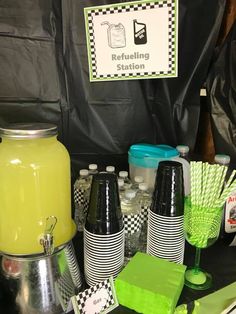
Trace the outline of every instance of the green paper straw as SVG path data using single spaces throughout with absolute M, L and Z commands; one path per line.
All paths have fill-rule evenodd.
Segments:
M 233 181 L 233 177 L 234 178 L 236 174 L 236 170 L 233 170 L 230 177 L 227 182 L 226 187 L 226 188 L 230 186 Z
M 207 168 L 209 169 L 207 180 L 207 185 L 205 193 L 204 203 L 204 207 L 210 208 L 212 206 L 213 194 L 215 184 L 217 187 L 218 182 L 216 182 L 216 168 L 213 164 L 212 166 Z
M 194 161 L 193 160 L 190 164 L 190 172 L 191 188 L 191 199 L 193 204 L 197 203 L 196 202 L 196 162 Z
M 196 167 L 196 195 L 195 200 L 196 198 L 196 204 L 198 204 L 199 205 L 201 201 L 202 182 L 203 172 L 202 162 L 197 162 Z
M 234 180 L 234 182 L 228 187 L 224 189 L 219 199 L 216 200 L 217 207 L 218 206 L 223 206 L 228 197 L 236 190 L 236 180 Z

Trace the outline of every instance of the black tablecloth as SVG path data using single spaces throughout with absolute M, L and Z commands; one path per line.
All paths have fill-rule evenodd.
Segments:
M 211 288 L 205 291 L 197 291 L 184 287 L 184 288 L 180 297 L 178 304 L 187 303 L 194 300 L 204 296 L 217 290 L 227 285 L 236 281 L 236 247 L 229 247 L 217 241 L 213 246 L 206 249 L 202 250 L 201 259 L 201 267 L 211 273 L 213 277 L 213 284 Z M 2 294 L 1 281 L 0 282 L 0 313 L 9 314 L 16 314 L 18 313 L 14 307 L 13 308 L 12 300 L 9 299 L 7 295 Z M 81 269 L 83 269 L 83 257 L 82 236 L 78 234 L 73 241 L 75 247 L 76 253 L 79 263 Z M 184 261 L 185 265 L 193 265 L 194 261 L 195 251 L 191 246 L 186 243 L 185 257 Z M 121 305 L 110 313 L 123 313 L 121 314 L 130 313 L 134 313 L 134 311 L 127 309 L 122 306 Z

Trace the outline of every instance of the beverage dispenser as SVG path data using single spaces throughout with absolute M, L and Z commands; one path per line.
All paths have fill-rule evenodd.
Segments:
M 2 140 L 0 148 L 0 249 L 2 257 L 1 264 L 1 272 L 6 281 L 10 278 L 9 285 L 14 281 L 18 289 L 16 299 L 22 313 L 61 313 L 63 308 L 69 299 L 81 286 L 78 267 L 75 257 L 71 241 L 76 231 L 76 227 L 71 215 L 70 166 L 70 159 L 67 150 L 57 139 L 57 127 L 51 124 L 35 123 L 33 124 L 14 124 L 0 129 L 0 136 Z M 69 285 L 71 289 L 67 299 L 62 302 L 63 286 Z M 44 285 L 37 285 L 31 290 L 36 277 L 39 282 L 46 280 Z M 44 298 L 46 292 L 51 298 Z M 27 298 L 23 295 L 27 291 Z M 17 268 L 17 272 L 12 271 Z

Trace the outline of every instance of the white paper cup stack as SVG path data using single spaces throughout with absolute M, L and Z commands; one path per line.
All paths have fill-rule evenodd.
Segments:
M 185 240 L 184 233 L 183 224 L 184 218 L 183 216 L 169 217 L 156 214 L 149 210 L 148 224 L 147 245 L 147 252 L 148 254 L 174 262 L 182 264 L 183 263 L 184 255 Z
M 91 286 L 108 278 L 111 276 L 116 277 L 122 269 L 124 262 L 124 229 L 116 233 L 107 235 L 99 235 L 91 233 L 84 228 L 84 265 L 85 279 L 87 284 Z

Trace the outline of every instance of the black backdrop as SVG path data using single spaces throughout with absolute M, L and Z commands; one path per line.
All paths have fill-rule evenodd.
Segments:
M 179 0 L 179 74 L 178 78 L 89 83 L 87 54 L 83 10 L 84 6 L 101 5 L 120 1 L 100 0 L 88 0 L 84 1 L 74 0 L 0 0 L 0 124 L 12 122 L 52 122 L 59 126 L 59 138 L 67 147 L 71 155 L 73 168 L 77 170 L 85 164 L 92 161 L 109 162 L 113 155 L 113 164 L 126 160 L 127 151 L 130 145 L 137 142 L 166 143 L 172 145 L 184 143 L 194 149 L 198 127 L 200 108 L 200 100 L 199 91 L 205 79 L 215 45 L 224 10 L 225 0 Z
M 231 155 L 231 160 L 236 168 L 236 20 L 225 41 L 213 60 L 207 79 L 208 101 L 211 115 L 213 135 L 216 152 Z

